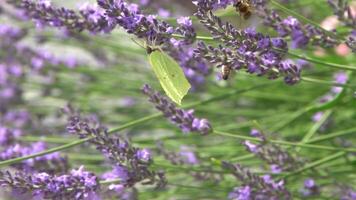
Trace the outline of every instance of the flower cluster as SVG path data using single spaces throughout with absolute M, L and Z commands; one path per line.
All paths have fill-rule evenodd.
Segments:
M 153 47 L 160 46 L 179 62 L 194 89 L 196 89 L 204 83 L 205 77 L 211 73 L 203 60 L 194 58 L 192 45 L 195 40 L 196 34 L 192 26 L 190 19 L 183 17 L 178 20 L 179 27 L 175 28 L 164 21 L 158 19 L 153 15 L 146 16 L 142 14 L 137 4 L 131 4 L 121 0 L 98 0 L 99 7 L 89 4 L 85 4 L 80 7 L 80 15 L 73 10 L 62 8 L 56 8 L 47 0 L 40 1 L 36 3 L 29 0 L 9 0 L 8 2 L 16 6 L 20 9 L 25 11 L 25 14 L 36 21 L 39 26 L 45 25 L 57 27 L 63 27 L 70 31 L 79 32 L 83 30 L 87 30 L 93 33 L 104 32 L 109 32 L 117 26 L 124 28 L 130 34 L 132 34 L 141 39 L 145 40 L 146 44 Z M 181 40 L 173 39 L 173 33 L 179 34 L 185 38 Z
M 260 177 L 252 173 L 238 164 L 235 165 L 227 162 L 223 162 L 223 168 L 232 172 L 237 179 L 243 183 L 240 187 L 236 187 L 229 195 L 229 199 L 238 200 L 260 200 L 264 199 L 275 200 L 283 199 L 288 200 L 292 199 L 291 195 L 286 189 L 284 185 L 284 181 L 282 180 L 277 182 L 273 180 L 269 175 L 267 175 Z
M 144 94 L 148 96 L 150 101 L 154 104 L 156 108 L 162 112 L 166 118 L 170 119 L 170 121 L 177 125 L 184 133 L 192 132 L 196 132 L 204 135 L 209 134 L 212 130 L 210 123 L 207 119 L 202 119 L 194 117 L 194 110 L 188 110 L 188 111 L 181 109 L 177 108 L 174 103 L 173 103 L 159 93 L 154 91 L 150 86 L 144 85 L 142 90 Z
M 140 12 L 137 4 L 129 4 L 121 0 L 117 1 L 109 0 L 99 0 L 98 4 L 105 10 L 108 17 L 112 23 L 116 24 L 125 29 L 128 33 L 132 34 L 141 39 L 144 39 L 148 45 L 155 47 L 156 46 L 160 46 L 171 56 L 177 60 L 184 71 L 187 77 L 194 88 L 197 88 L 204 83 L 205 77 L 211 73 L 208 68 L 201 58 L 196 59 L 193 55 L 193 48 L 190 46 L 194 43 L 196 36 L 195 30 L 192 26 L 192 21 L 187 17 L 182 17 L 177 19 L 178 27 L 174 29 L 175 28 L 164 21 L 159 20 L 153 15 L 146 16 Z M 184 38 L 181 40 L 175 39 L 173 36 L 174 33 L 179 34 Z
M 194 151 L 191 147 L 185 146 L 181 146 L 179 152 L 171 151 L 167 150 L 164 145 L 162 141 L 158 141 L 156 146 L 159 154 L 163 155 L 164 158 L 174 165 L 194 166 L 198 166 L 203 167 L 201 160 L 200 161 L 198 153 Z M 219 182 L 223 179 L 222 175 L 214 173 L 210 166 L 203 166 L 207 170 L 201 171 L 192 171 L 188 173 L 196 180 L 201 181 L 203 181 L 210 180 L 215 182 Z
M 217 1 L 211 0 L 193 0 L 192 3 L 199 7 L 203 7 L 209 10 L 214 10 L 218 9 L 225 8 L 229 5 L 235 4 L 236 2 L 236 0 L 221 0 Z
M 303 195 L 304 196 L 312 196 L 319 195 L 320 193 L 320 187 L 316 184 L 314 180 L 310 178 L 309 178 L 304 181 L 304 186 L 301 190 L 301 192 Z
M 200 162 L 198 156 L 194 151 L 190 150 L 190 148 L 186 146 L 182 146 L 180 152 L 171 152 L 166 150 L 162 141 L 158 141 L 157 144 L 158 153 L 161 154 L 174 165 L 198 165 Z
M 0 48 L 8 50 L 0 55 L 0 96 L 1 103 L 0 110 L 4 112 L 7 108 L 7 104 L 13 104 L 21 101 L 22 97 L 21 83 L 28 73 L 39 73 L 45 75 L 49 74 L 49 70 L 45 70 L 45 66 L 59 67 L 64 65 L 70 68 L 75 67 L 77 63 L 73 58 L 57 58 L 49 52 L 45 50 L 35 49 L 31 48 L 27 45 L 20 43 L 24 39 L 28 32 L 24 29 L 20 29 L 15 26 L 12 26 L 4 24 L 0 24 Z
M 141 6 L 146 8 L 145 11 L 145 13 L 148 7 L 151 14 L 152 13 L 157 13 L 158 16 L 162 18 L 166 18 L 170 17 L 174 14 L 175 10 L 170 10 L 172 9 L 168 8 L 171 2 L 167 1 L 161 1 L 143 0 L 137 0 L 133 2 L 135 2 Z
M 104 15 L 103 11 L 97 7 L 86 4 L 81 8 L 81 12 L 79 14 L 72 10 L 65 8 L 57 8 L 51 4 L 50 0 L 41 0 L 37 2 L 30 0 L 7 0 L 7 2 L 24 11 L 24 15 L 35 20 L 37 26 L 40 27 L 47 26 L 58 27 L 64 27 L 69 30 L 78 31 L 88 30 L 94 33 L 105 31 L 106 32 L 111 31 L 113 27 L 109 24 Z
M 100 189 L 100 185 L 96 176 L 92 173 L 84 171 L 83 165 L 79 169 L 73 170 L 68 174 L 58 176 L 45 173 L 38 173 L 31 175 L 25 173 L 19 172 L 12 174 L 9 172 L 0 172 L 0 185 L 5 188 L 10 188 L 15 194 L 19 195 L 23 195 L 28 194 L 35 198 L 42 199 L 74 199 L 78 200 L 85 199 L 94 199 L 96 196 L 96 192 Z
M 291 42 L 291 48 L 304 48 L 309 44 L 327 47 L 333 47 L 339 43 L 336 37 L 331 37 L 330 34 L 326 34 L 324 30 L 309 24 L 307 25 L 302 24 L 299 20 L 291 16 L 283 19 L 277 12 L 277 11 L 269 9 L 270 8 L 263 7 L 263 9 L 259 10 L 260 16 L 264 17 L 264 23 L 267 27 L 271 27 L 277 31 L 280 37 L 290 37 L 292 41 Z
M 341 196 L 338 198 L 341 200 L 351 200 L 356 199 L 356 191 L 350 186 L 343 186 L 339 189 L 341 190 L 340 192 Z
M 21 163 L 15 164 L 11 166 L 17 169 L 27 172 L 46 172 L 51 174 L 57 172 L 66 172 L 69 168 L 67 158 L 61 156 L 57 151 L 56 153 L 49 154 L 31 159 L 26 160 Z M 27 146 L 16 144 L 7 147 L 0 152 L 0 161 L 2 161 L 10 159 L 24 156 L 29 155 L 43 151 L 47 149 L 47 144 L 43 142 L 37 142 Z
M 211 71 L 206 64 L 202 58 L 196 58 L 194 55 L 194 49 L 192 46 L 195 41 L 196 35 L 195 31 L 192 25 L 193 23 L 189 17 L 181 17 L 177 19 L 178 26 L 175 31 L 176 33 L 181 35 L 183 37 L 182 41 L 171 37 L 169 44 L 165 45 L 163 49 L 168 52 L 170 56 L 171 56 L 178 61 L 190 83 L 192 84 L 193 90 L 197 89 L 199 86 L 203 85 L 205 81 L 205 77 L 209 75 Z
M 67 132 L 78 135 L 82 138 L 90 139 L 89 142 L 96 146 L 97 150 L 101 151 L 104 155 L 111 163 L 113 167 L 113 171 L 106 177 L 109 179 L 115 178 L 120 179 L 120 184 L 114 184 L 112 188 L 128 188 L 133 186 L 138 183 L 148 179 L 148 182 L 142 182 L 145 184 L 157 184 L 157 187 L 162 187 L 165 185 L 166 181 L 163 173 L 150 170 L 150 166 L 152 162 L 151 152 L 147 149 L 141 149 L 133 147 L 129 142 L 119 137 L 113 137 L 109 136 L 108 130 L 97 121 L 92 118 L 82 116 L 70 106 L 62 110 L 69 115 L 67 127 Z
M 296 84 L 300 79 L 300 72 L 301 68 L 288 60 L 283 60 L 285 54 L 288 50 L 286 42 L 279 38 L 271 38 L 255 31 L 252 29 L 247 29 L 243 31 L 236 29 L 233 25 L 228 22 L 224 23 L 219 17 L 215 16 L 211 9 L 214 1 L 196 1 L 195 2 L 198 7 L 197 13 L 195 14 L 202 24 L 208 29 L 215 39 L 219 40 L 225 44 L 225 46 L 219 45 L 218 47 L 208 46 L 201 42 L 198 43 L 198 47 L 195 52 L 197 57 L 202 57 L 219 67 L 227 67 L 233 70 L 238 70 L 245 69 L 248 73 L 252 73 L 259 76 L 266 75 L 271 79 L 274 79 L 281 75 L 285 77 L 285 82 L 289 84 Z
M 19 129 L 11 129 L 7 127 L 0 124 L 0 145 L 4 147 L 10 145 L 14 143 L 15 139 L 21 135 L 21 130 Z
M 249 141 L 244 141 L 243 144 L 249 152 L 255 154 L 260 158 L 266 161 L 270 166 L 272 172 L 275 173 L 279 173 L 283 171 L 289 171 L 298 168 L 301 164 L 293 158 L 288 152 L 282 149 L 278 146 L 274 144 L 268 142 L 267 138 L 264 135 L 264 134 L 259 131 L 255 129 L 251 130 L 251 135 L 262 140 L 259 144 L 255 144 Z
M 139 9 L 137 4 L 129 4 L 122 0 L 98 0 L 98 5 L 105 10 L 108 20 L 113 27 L 117 25 L 125 29 L 128 33 L 133 34 L 139 38 L 146 39 L 147 43 L 153 46 L 160 45 L 169 41 L 169 35 L 173 34 L 174 28 L 167 23 L 163 21 L 157 20 L 156 17 L 151 15 L 147 17 L 141 13 Z

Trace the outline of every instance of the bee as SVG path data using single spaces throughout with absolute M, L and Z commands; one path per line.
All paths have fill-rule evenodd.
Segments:
M 238 0 L 236 4 L 235 3 L 236 10 L 238 13 L 239 11 L 242 16 L 243 16 L 245 20 L 249 19 L 252 14 L 252 8 L 250 0 Z
M 221 72 L 223 80 L 228 80 L 232 71 L 232 68 L 230 66 L 224 65 L 221 67 Z

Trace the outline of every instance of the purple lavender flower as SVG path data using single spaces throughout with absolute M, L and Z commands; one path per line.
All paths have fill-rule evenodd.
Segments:
M 304 196 L 315 196 L 320 194 L 320 189 L 318 185 L 317 185 L 313 179 L 309 178 L 304 181 L 304 186 L 301 190 L 301 192 L 303 195 Z
M 169 53 L 169 55 L 176 59 L 179 63 L 192 86 L 192 90 L 196 90 L 205 83 L 205 77 L 209 75 L 211 71 L 203 60 L 202 58 L 195 58 L 193 49 L 191 45 L 195 42 L 196 37 L 196 33 L 192 25 L 192 20 L 188 17 L 182 17 L 177 19 L 177 23 L 180 26 L 176 28 L 175 32 L 183 36 L 183 40 L 179 40 L 174 38 L 172 38 L 168 41 L 171 42 L 167 44 L 162 48 Z
M 234 188 L 234 190 L 230 193 L 229 194 L 228 198 L 234 200 L 249 200 L 253 199 L 251 197 L 251 190 L 250 186 L 244 186 L 242 187 L 238 187 Z
M 191 150 L 190 149 L 190 148 L 186 146 L 182 146 L 181 145 L 179 154 L 183 160 L 184 163 L 190 165 L 195 165 L 199 164 L 200 161 L 199 160 L 196 153 Z
M 189 147 L 187 146 L 181 146 L 179 152 L 176 152 L 168 151 L 165 147 L 162 141 L 158 141 L 156 145 L 158 150 L 158 153 L 161 154 L 174 165 L 198 165 L 200 162 L 198 154 Z
M 16 130 L 12 130 L 0 124 L 0 145 L 2 146 L 6 146 L 12 144 L 14 142 L 16 137 L 20 135 L 20 131 L 19 129 L 16 133 Z
M 72 10 L 64 8 L 57 8 L 50 3 L 50 1 L 43 1 L 36 2 L 29 0 L 8 0 L 7 2 L 14 5 L 17 8 L 23 10 L 25 15 L 35 20 L 37 27 L 43 28 L 43 26 L 64 27 L 70 30 L 80 31 L 84 30 L 88 30 L 94 33 L 111 31 L 113 27 L 109 24 L 104 15 L 104 11 L 98 7 L 92 6 L 88 4 L 83 5 L 79 14 Z
M 340 200 L 352 200 L 356 199 L 356 191 L 351 188 L 349 188 L 347 189 L 340 194 L 342 194 L 340 198 Z
M 203 171 L 190 171 L 189 173 L 195 180 L 200 181 L 208 181 L 220 182 L 223 178 L 224 177 L 220 174 L 216 174 L 211 167 L 212 166 L 203 166 L 202 162 L 199 158 L 199 156 L 198 152 L 194 151 L 192 147 L 185 146 L 181 146 L 179 152 L 171 151 L 167 150 L 164 145 L 162 141 L 158 141 L 156 145 L 158 150 L 158 153 L 162 155 L 167 160 L 174 165 L 195 166 L 200 166 L 205 168 L 205 170 Z
M 184 133 L 193 132 L 197 132 L 203 135 L 205 135 L 211 132 L 212 128 L 208 120 L 204 119 L 196 118 L 194 115 L 194 110 L 190 110 L 186 111 L 182 109 L 177 108 L 174 103 L 170 102 L 167 98 L 163 97 L 159 92 L 156 92 L 149 86 L 145 84 L 142 90 L 144 94 L 148 96 L 150 101 L 154 104 L 156 108 L 162 112 L 166 118 L 170 119 L 170 121 L 177 125 Z
M 197 58 L 202 57 L 211 63 L 215 64 L 219 68 L 225 66 L 235 70 L 245 69 L 247 72 L 255 74 L 259 76 L 266 75 L 271 79 L 274 79 L 281 75 L 285 76 L 285 82 L 289 84 L 296 84 L 300 79 L 300 68 L 291 62 L 283 61 L 286 51 L 288 51 L 285 41 L 279 38 L 271 38 L 255 31 L 252 29 L 247 29 L 243 31 L 238 30 L 231 24 L 227 22 L 223 22 L 219 17 L 215 16 L 212 12 L 214 1 L 203 0 L 205 1 L 197 1 L 198 10 L 196 14 L 195 14 L 202 24 L 208 29 L 215 39 L 219 40 L 225 44 L 225 46 L 220 45 L 217 47 L 208 46 L 201 42 L 198 43 L 198 47 L 195 52 Z
M 229 170 L 237 179 L 243 183 L 243 185 L 234 189 L 234 191 L 229 194 L 229 199 L 238 200 L 244 199 L 248 200 L 257 199 L 265 199 L 276 200 L 283 199 L 287 200 L 292 199 L 291 195 L 285 188 L 283 180 L 277 182 L 271 179 L 271 177 L 266 175 L 267 176 L 260 177 L 252 173 L 246 169 L 237 164 L 236 165 L 226 162 L 222 163 L 224 169 Z
M 329 92 L 322 96 L 319 100 L 320 103 L 326 103 L 334 99 L 336 95 L 337 95 L 344 90 L 343 89 L 342 87 L 334 86 L 333 86 Z M 334 81 L 339 84 L 346 84 L 348 80 L 348 75 L 344 72 L 339 72 L 334 74 Z
M 138 158 L 139 160 L 144 162 L 148 162 L 152 159 L 151 154 L 151 152 L 147 149 L 141 149 L 143 150 L 138 150 L 136 153 L 137 160 Z
M 276 30 L 280 37 L 285 37 L 290 36 L 292 40 L 291 45 L 292 48 L 305 48 L 309 44 L 317 45 L 325 47 L 331 47 L 339 44 L 338 38 L 335 36 L 329 36 L 332 34 L 327 34 L 319 28 L 309 24 L 308 25 L 304 25 L 297 19 L 291 16 L 289 16 L 283 19 L 277 12 L 276 10 L 267 8 L 266 4 L 269 1 L 261 0 L 259 1 L 252 1 L 255 5 L 257 14 L 264 19 L 264 23 L 267 27 L 271 27 Z
M 100 186 L 97 177 L 92 173 L 84 171 L 83 165 L 77 170 L 72 170 L 70 174 L 66 175 L 57 176 L 44 173 L 39 173 L 31 175 L 26 174 L 21 172 L 16 172 L 14 175 L 9 172 L 0 172 L 0 185 L 6 188 L 10 188 L 14 191 L 22 194 L 24 193 L 28 193 L 32 194 L 35 198 L 44 199 L 74 199 L 78 200 L 83 199 L 92 199 L 96 194 L 99 190 Z
M 70 105 L 61 110 L 68 115 L 68 121 L 67 128 L 68 132 L 78 135 L 81 138 L 92 138 L 89 142 L 96 146 L 97 150 L 101 151 L 112 164 L 114 170 L 113 173 L 122 178 L 123 172 L 124 170 L 127 177 L 125 175 L 125 182 L 121 183 L 127 188 L 132 187 L 137 183 L 147 180 L 146 184 L 157 184 L 157 187 L 163 187 L 166 183 L 164 175 L 162 172 L 157 172 L 150 169 L 153 160 L 150 151 L 147 149 L 141 149 L 133 147 L 129 142 L 119 137 L 110 137 L 107 128 L 103 127 L 98 120 L 88 117 L 83 117 L 74 109 Z
M 343 72 L 339 72 L 335 74 L 334 75 L 334 81 L 339 84 L 346 84 L 348 80 L 348 76 L 347 73 Z M 340 87 L 332 87 L 331 92 L 335 94 L 339 94 L 342 90 L 344 88 Z
M 195 41 L 196 34 L 189 18 L 182 18 L 178 20 L 179 27 L 175 29 L 167 23 L 157 19 L 152 15 L 146 16 L 141 13 L 137 4 L 129 4 L 122 0 L 98 0 L 98 7 L 88 4 L 81 6 L 79 14 L 72 10 L 64 8 L 57 8 L 49 3 L 36 3 L 29 0 L 9 0 L 10 3 L 25 11 L 27 15 L 34 19 L 40 26 L 47 25 L 57 27 L 64 27 L 69 30 L 78 32 L 84 30 L 88 30 L 93 33 L 104 32 L 108 32 L 112 30 L 117 26 L 124 28 L 127 32 L 136 36 L 141 39 L 144 39 L 149 46 L 159 46 L 180 63 L 183 69 L 194 89 L 198 88 L 204 83 L 205 77 L 211 73 L 205 64 L 202 59 L 197 59 L 193 57 L 191 44 Z M 44 59 L 33 57 L 33 67 L 40 70 L 44 64 Z M 181 34 L 184 38 L 180 41 L 172 39 L 172 33 Z
M 259 144 L 255 144 L 249 141 L 244 141 L 243 144 L 249 152 L 256 154 L 258 157 L 266 161 L 270 166 L 272 172 L 275 173 L 279 173 L 283 171 L 289 171 L 297 168 L 300 164 L 297 160 L 292 157 L 288 152 L 282 149 L 278 146 L 274 144 L 268 142 L 267 138 L 265 137 L 263 133 L 257 130 L 254 129 L 251 131 L 251 135 L 260 139 L 262 140 Z
M 118 100 L 118 102 L 121 108 L 122 107 L 132 107 L 137 104 L 137 102 L 134 98 L 127 96 L 125 97 L 123 97 Z
M 313 122 L 319 122 L 322 118 L 324 114 L 324 112 L 318 112 L 314 114 L 312 118 Z
M 189 46 L 195 41 L 196 35 L 191 20 L 187 17 L 178 18 L 177 22 L 179 26 L 175 29 L 165 22 L 157 19 L 153 16 L 144 16 L 139 10 L 137 5 L 133 4 L 128 4 L 123 1 L 116 1 L 114 5 L 111 1 L 101 0 L 97 3 L 109 13 L 110 19 L 125 29 L 126 29 L 128 33 L 136 35 L 139 38 L 145 39 L 148 44 L 152 46 L 159 46 L 163 45 L 162 49 L 168 52 L 168 54 L 177 60 L 183 69 L 188 79 L 193 86 L 194 90 L 204 83 L 204 77 L 210 74 L 210 71 L 202 60 L 194 58 L 193 53 L 193 49 Z M 172 37 L 173 33 L 179 34 L 183 36 L 184 40 L 177 40 Z
M 68 168 L 68 162 L 66 158 L 61 156 L 58 152 L 26 160 L 21 163 L 12 165 L 14 168 L 28 172 L 46 172 L 50 173 L 59 172 L 66 172 Z M 11 146 L 9 146 L 0 153 L 0 160 L 2 161 L 10 159 L 24 156 L 29 155 L 43 151 L 47 149 L 46 143 L 42 142 L 32 143 L 30 146 L 24 146 L 19 144 L 15 144 Z
M 20 102 L 22 97 L 21 80 L 27 76 L 27 72 L 35 72 L 47 76 L 49 71 L 47 66 L 56 67 L 61 67 L 62 65 L 71 64 L 67 67 L 74 67 L 73 62 L 68 63 L 68 59 L 60 59 L 55 57 L 47 51 L 32 48 L 19 42 L 26 36 L 26 30 L 17 28 L 16 26 L 12 26 L 0 24 L 0 46 L 8 50 L 1 55 L 0 72 L 0 99 L 2 103 L 0 106 L 0 110 L 5 110 L 9 107 L 5 105 Z M 30 70 L 26 69 L 27 66 Z
M 257 153 L 259 149 L 259 146 L 250 142 L 251 141 L 244 141 L 243 143 L 248 150 L 249 151 L 253 153 Z
M 118 25 L 126 29 L 128 33 L 136 35 L 139 38 L 144 38 L 149 44 L 153 46 L 160 45 L 164 43 L 169 41 L 169 37 L 174 31 L 173 27 L 164 22 L 158 20 L 153 16 L 149 16 L 147 17 L 142 14 L 138 8 L 138 5 L 134 4 L 129 4 L 122 0 L 115 0 L 117 1 L 109 0 L 98 0 L 98 4 L 101 8 L 105 10 L 106 14 L 107 21 L 114 27 Z
M 211 0 L 194 0 L 192 1 L 196 6 L 201 7 L 210 10 L 214 10 L 218 9 L 225 8 L 229 5 L 231 5 L 235 3 L 235 0 L 217 0 L 219 1 Z

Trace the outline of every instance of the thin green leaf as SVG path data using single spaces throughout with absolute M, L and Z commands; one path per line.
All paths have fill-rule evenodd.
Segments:
M 149 54 L 149 61 L 156 75 L 159 80 L 162 87 L 169 98 L 176 103 L 180 105 L 183 98 L 188 92 L 191 87 L 190 83 L 189 83 L 184 74 L 182 69 L 176 61 L 168 55 L 163 52 L 157 50 Z

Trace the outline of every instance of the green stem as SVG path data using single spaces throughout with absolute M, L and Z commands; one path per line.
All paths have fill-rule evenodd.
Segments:
M 325 135 L 317 137 L 306 142 L 304 143 L 309 144 L 316 143 L 325 141 L 339 137 L 349 135 L 355 133 L 356 133 L 356 128 L 353 128 L 349 129 L 333 133 L 332 133 Z M 230 161 L 234 162 L 246 160 L 251 158 L 255 156 L 253 154 L 249 154 L 247 155 L 241 156 L 233 159 Z
M 326 62 L 319 60 L 315 59 L 305 56 L 296 54 L 290 51 L 286 52 L 284 52 L 293 57 L 294 57 L 308 61 L 312 63 L 319 64 L 321 65 L 319 66 L 326 66 L 331 67 L 337 69 L 347 70 L 356 71 L 356 66 L 347 66 L 339 64 L 334 63 Z M 276 50 L 280 51 L 277 49 L 276 49 Z
M 201 167 L 189 166 L 191 167 L 186 166 L 182 166 L 169 164 L 165 164 L 153 163 L 152 166 L 155 167 L 164 168 L 164 169 L 169 171 L 170 170 L 177 171 L 188 172 L 186 171 L 193 172 L 204 172 L 220 174 L 227 174 L 230 172 L 226 171 L 218 171 L 210 169 L 205 169 Z
M 285 178 L 296 175 L 308 170 L 329 162 L 336 159 L 344 156 L 345 154 L 346 156 L 346 152 L 338 152 L 332 155 L 316 161 L 306 165 L 306 166 L 284 176 L 283 178 Z
M 69 143 L 74 140 L 77 140 L 77 138 L 61 138 L 57 137 L 37 136 L 33 136 L 29 135 L 27 136 L 21 136 L 21 138 L 18 138 L 19 140 L 27 142 L 33 142 L 42 141 L 47 143 L 60 144 L 64 144 Z
M 267 140 L 270 142 L 276 144 L 284 145 L 288 146 L 292 146 L 308 148 L 315 149 L 324 150 L 335 151 L 352 152 L 356 152 L 356 148 L 340 148 L 327 146 L 308 144 L 303 144 L 285 141 L 275 140 Z M 252 137 L 241 135 L 233 134 L 220 131 L 214 130 L 214 134 L 235 138 L 242 140 L 247 140 L 259 142 L 262 142 L 262 140 L 254 137 Z
M 248 154 L 246 155 L 234 158 L 229 161 L 233 162 L 239 162 L 240 161 L 247 160 L 254 157 L 254 154 Z
M 329 118 L 333 111 L 331 110 L 330 110 L 325 113 L 324 113 L 322 117 L 318 122 L 314 124 L 305 136 L 304 136 L 299 144 L 304 144 L 308 143 L 308 142 L 316 133 L 320 128 L 326 121 Z M 296 151 L 299 152 L 300 150 L 300 148 L 296 148 Z
M 314 105 L 314 107 L 312 107 L 310 111 L 313 112 L 324 110 L 326 110 L 334 107 L 338 105 L 346 95 L 346 90 L 344 87 L 341 92 L 338 94 L 331 100 L 325 103 L 321 104 Z M 349 83 L 353 74 L 353 72 L 349 71 L 347 72 L 348 78 L 348 83 Z
M 308 107 L 306 107 L 291 114 L 286 119 L 281 121 L 280 123 L 276 123 L 271 129 L 270 131 L 273 132 L 277 132 L 284 128 L 285 127 L 289 124 L 297 119 L 306 113 L 307 113 L 313 108 L 310 106 Z
M 351 88 L 355 89 L 356 87 L 356 85 L 344 84 L 340 84 L 332 81 L 328 81 L 322 80 L 306 77 L 302 77 L 301 80 L 305 82 L 321 84 L 322 85 L 335 86 L 345 88 Z
M 335 138 L 348 135 L 351 134 L 355 134 L 356 132 L 356 128 L 353 128 L 349 129 L 333 133 L 328 134 L 326 135 L 320 136 L 310 140 L 308 143 L 316 143 L 321 142 Z
M 94 138 L 95 137 L 91 136 L 90 137 L 82 139 L 63 145 L 56 147 L 40 152 L 25 156 L 7 160 L 0 162 L 0 167 L 13 164 L 16 163 L 29 159 L 49 154 L 67 149 L 71 148 L 84 143 Z M 114 129 L 110 130 L 109 133 L 117 132 L 136 125 L 139 124 L 152 120 L 161 116 L 163 115 L 160 113 L 155 113 L 157 114 L 150 115 L 128 123 L 124 124 L 124 125 Z
M 63 145 L 49 149 L 44 151 L 29 155 L 12 159 L 7 160 L 0 162 L 0 167 L 1 167 L 21 162 L 25 160 L 30 159 L 41 156 L 60 151 L 68 149 L 77 146 L 86 142 L 94 138 L 93 136 L 90 137 L 82 139 Z M 187 105 L 188 106 L 183 106 L 183 108 L 189 108 L 195 106 L 203 105 L 214 101 L 222 100 L 235 95 L 259 88 L 264 87 L 272 84 L 263 84 L 255 86 L 249 88 L 237 90 L 229 93 L 218 96 L 205 100 Z M 127 123 L 117 128 L 111 129 L 108 133 L 113 133 L 119 131 L 144 123 L 162 116 L 164 115 L 161 113 L 156 113 Z

